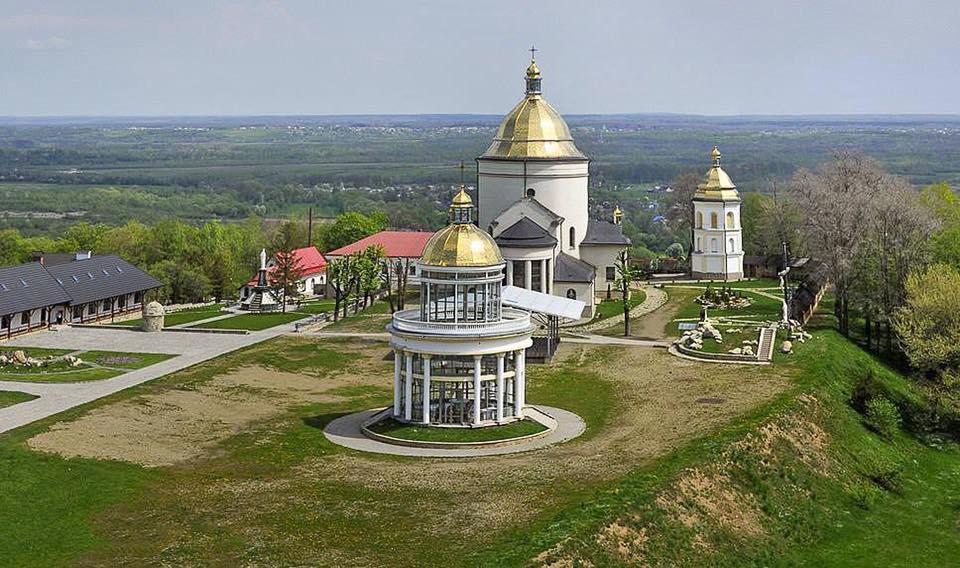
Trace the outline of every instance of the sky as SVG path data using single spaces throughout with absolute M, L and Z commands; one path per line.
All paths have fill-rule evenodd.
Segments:
M 506 113 L 523 94 L 523 73 L 535 44 L 546 98 L 563 113 L 683 113 L 713 115 L 766 114 L 960 114 L 960 1 L 820 0 L 667 1 L 339 0 L 163 0 L 0 0 L 0 116 L 108 115 L 213 115 Z

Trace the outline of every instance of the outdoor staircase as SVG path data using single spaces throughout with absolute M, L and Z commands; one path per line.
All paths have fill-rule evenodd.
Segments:
M 259 312 L 261 307 L 262 301 L 262 293 L 256 292 L 254 295 L 249 304 L 248 310 L 254 312 Z
M 775 346 L 777 327 L 774 325 L 761 329 L 757 353 L 759 361 L 772 361 Z

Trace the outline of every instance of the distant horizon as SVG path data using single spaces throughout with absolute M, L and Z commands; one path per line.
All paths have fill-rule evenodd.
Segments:
M 945 0 L 905 3 L 894 0 L 810 1 L 750 0 L 724 4 L 705 0 L 678 2 L 599 0 L 588 5 L 572 0 L 453 2 L 442 0 L 341 2 L 308 0 L 169 0 L 165 2 L 38 0 L 27 3 L 0 0 L 0 81 L 4 86 L 0 115 L 19 117 L 146 117 L 277 116 L 340 116 L 504 114 L 522 97 L 531 45 L 542 73 L 544 97 L 567 116 L 623 114 L 625 108 L 646 113 L 715 116 L 960 115 L 960 76 L 955 72 L 960 50 L 954 26 L 960 19 L 960 2 Z

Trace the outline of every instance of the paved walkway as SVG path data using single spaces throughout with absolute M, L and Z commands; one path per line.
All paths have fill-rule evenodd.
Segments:
M 148 333 L 132 330 L 89 327 L 81 328 L 68 327 L 62 330 L 36 333 L 2 344 L 4 349 L 18 347 L 36 347 L 70 349 L 79 351 L 98 350 L 171 354 L 177 356 L 142 369 L 134 370 L 113 378 L 96 381 L 69 383 L 40 383 L 13 381 L 0 381 L 0 390 L 19 391 L 35 395 L 39 398 L 0 409 L 0 433 L 49 417 L 69 409 L 144 383 L 202 362 L 294 331 L 294 325 L 290 323 L 243 335 L 232 334 L 162 333 Z
M 575 335 L 566 335 L 562 337 L 561 342 L 566 343 L 592 344 L 601 345 L 621 345 L 637 347 L 646 347 L 667 348 L 671 345 L 669 341 L 660 341 L 640 339 L 624 337 L 598 335 L 596 334 L 579 334 Z
M 520 453 L 544 448 L 576 438 L 585 431 L 586 425 L 578 415 L 562 409 L 538 405 L 533 407 L 557 420 L 557 429 L 549 434 L 532 439 L 527 442 L 510 445 L 461 449 L 447 449 L 425 448 L 395 445 L 367 438 L 361 431 L 361 425 L 383 408 L 377 408 L 348 415 L 337 419 L 328 424 L 323 433 L 333 443 L 356 450 L 375 453 L 417 457 L 454 458 L 489 456 Z

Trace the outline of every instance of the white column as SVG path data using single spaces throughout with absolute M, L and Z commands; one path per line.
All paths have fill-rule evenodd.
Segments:
M 423 394 L 422 398 L 423 414 L 423 424 L 430 424 L 430 392 L 431 370 L 430 363 L 431 359 L 431 355 L 423 355 Z
M 525 278 L 524 287 L 530 291 L 532 288 L 532 261 L 526 260 L 524 263 L 524 280 Z
M 497 383 L 496 381 L 497 398 L 496 417 L 498 422 L 502 422 L 504 418 L 504 405 L 505 399 L 504 386 L 504 353 L 499 353 L 497 356 Z
M 405 385 L 404 408 L 404 418 L 406 421 L 410 421 L 412 417 L 412 392 L 413 370 L 413 354 L 409 352 L 406 354 L 405 367 L 406 365 Z
M 514 394 L 515 402 L 517 409 L 517 417 L 521 419 L 524 415 L 523 409 L 525 404 L 525 350 L 522 349 L 517 351 L 516 360 L 516 390 Z
M 401 381 L 401 360 L 402 354 L 401 350 L 395 350 L 394 386 L 394 398 L 393 415 L 398 418 L 400 417 L 401 409 L 402 386 Z
M 548 282 L 547 269 L 547 259 L 541 259 L 540 262 L 541 281 L 540 282 L 540 291 L 543 293 L 548 293 L 547 282 Z
M 506 262 L 506 278 L 508 287 L 513 285 L 513 261 L 508 259 Z
M 481 356 L 474 356 L 474 391 L 473 410 L 474 408 L 473 424 L 480 424 L 481 420 L 481 402 L 480 398 L 481 394 Z

